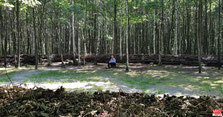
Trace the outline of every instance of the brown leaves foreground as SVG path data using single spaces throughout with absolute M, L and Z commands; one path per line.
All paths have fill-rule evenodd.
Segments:
M 122 92 L 96 92 L 92 94 L 87 92 L 81 93 L 74 92 L 70 93 L 64 91 L 64 88 L 57 89 L 56 91 L 48 90 L 40 88 L 32 89 L 26 89 L 19 87 L 14 86 L 14 88 L 0 87 L 0 117 L 11 116 L 40 117 L 69 116 L 80 116 L 80 117 L 84 116 L 109 117 L 146 117 L 150 116 L 159 117 L 171 117 L 175 116 L 182 117 L 195 117 L 197 116 L 201 117 L 212 116 L 212 109 L 223 109 L 221 100 L 217 100 L 213 98 L 205 96 L 199 98 L 187 97 L 178 97 L 166 95 L 162 98 L 158 97 L 154 95 L 148 95 L 140 93 L 134 93 L 130 94 Z

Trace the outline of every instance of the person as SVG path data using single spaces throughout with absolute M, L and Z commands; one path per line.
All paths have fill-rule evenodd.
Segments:
M 108 63 L 108 68 L 112 68 L 116 67 L 116 58 L 115 60 L 114 56 L 111 56 L 111 57 Z

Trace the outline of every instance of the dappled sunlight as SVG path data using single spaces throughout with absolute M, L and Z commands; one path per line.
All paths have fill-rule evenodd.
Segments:
M 114 75 L 119 75 L 119 73 L 117 72 L 115 72 Z
M 208 84 L 212 84 L 213 81 L 207 80 L 203 81 L 201 81 L 201 84 L 206 84 L 204 83 Z
M 42 69 L 37 71 L 34 70 L 19 72 L 14 76 L 13 75 L 13 80 L 15 80 L 15 84 L 21 84 L 22 82 L 31 85 L 38 84 L 38 86 L 53 88 L 58 88 L 59 86 L 63 86 L 70 90 L 78 89 L 89 90 L 104 90 L 117 91 L 122 90 L 126 92 L 140 92 L 161 94 L 162 93 L 175 94 L 179 92 L 184 95 L 189 94 L 212 94 L 212 92 L 219 94 L 223 94 L 223 78 L 222 74 L 215 70 L 210 70 L 200 74 L 191 70 L 176 67 L 176 68 L 167 67 L 169 68 L 148 66 L 144 68 L 142 67 L 138 69 L 139 66 L 135 66 L 130 66 L 134 68 L 130 72 L 126 72 L 122 69 L 104 69 L 103 66 L 98 68 L 94 67 L 89 67 L 89 69 L 85 69 L 86 67 L 69 67 L 65 69 L 63 68 L 56 68 L 51 71 L 49 67 L 47 70 Z
M 196 88 L 194 86 L 190 85 L 179 85 L 180 87 L 188 91 L 195 90 Z
M 147 70 L 145 73 L 144 71 L 142 75 L 146 77 L 146 78 L 150 78 L 150 77 L 158 79 L 160 79 L 168 77 L 171 73 L 167 71 L 163 71 L 153 70 Z
M 210 84 L 210 86 L 213 88 L 217 88 L 215 87 L 220 85 L 218 84 L 212 84 L 214 83 Z
M 91 89 L 93 87 L 97 87 L 95 86 L 101 87 L 108 90 L 109 89 L 111 84 L 109 83 L 111 82 L 82 82 L 76 81 L 78 82 L 66 83 L 27 83 L 23 85 L 22 86 L 26 88 L 32 88 L 36 86 L 48 89 L 52 89 L 54 90 L 62 86 L 65 88 L 72 89 L 80 88 L 83 89 Z
M 129 75 L 131 77 L 135 77 L 139 75 L 137 72 L 129 72 L 125 74 Z
M 219 81 L 214 81 L 214 83 L 216 83 L 223 84 L 223 80 L 217 80 Z
M 63 70 L 58 72 L 62 73 L 71 73 L 71 71 L 69 70 Z

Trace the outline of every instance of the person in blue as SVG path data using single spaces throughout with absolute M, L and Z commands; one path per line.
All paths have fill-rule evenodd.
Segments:
M 111 57 L 108 63 L 108 68 L 112 68 L 116 67 L 116 58 L 115 60 L 114 56 L 111 56 Z

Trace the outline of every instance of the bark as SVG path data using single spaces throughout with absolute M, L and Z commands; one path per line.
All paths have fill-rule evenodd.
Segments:
M 208 50 L 209 52 L 208 47 L 209 49 L 208 44 L 209 46 L 208 42 L 209 44 L 208 39 L 208 18 L 207 14 L 208 10 L 206 9 L 208 9 L 207 4 L 207 0 L 205 0 L 205 13 L 204 11 L 205 15 L 204 17 L 205 17 L 204 26 L 203 30 L 204 28 L 204 45 L 203 43 L 204 47 L 203 46 L 204 50 L 204 54 L 208 55 Z
M 198 48 L 197 46 L 198 50 L 198 59 L 199 69 L 199 73 L 201 73 L 202 66 L 201 65 L 201 46 L 202 32 L 202 0 L 199 0 L 199 6 L 198 21 L 198 40 L 197 44 Z
M 15 67 L 20 68 L 20 22 L 19 17 L 20 19 L 19 15 L 20 17 L 20 4 L 19 0 L 16 0 L 16 5 L 17 5 L 16 9 L 17 7 L 16 13 L 17 27 L 17 66 Z
M 34 33 L 35 47 L 35 68 L 37 71 L 38 67 L 38 45 L 36 33 L 36 23 L 35 12 L 35 8 L 31 9 L 33 10 L 33 27 Z
M 122 20 L 121 20 L 120 33 L 120 43 L 119 41 L 120 46 L 119 44 L 120 48 L 119 52 L 120 54 L 119 53 L 120 57 L 121 61 L 122 59 L 122 37 L 123 39 L 122 34 Z
M 7 64 L 6 58 L 7 60 L 6 56 L 6 52 L 5 49 L 7 48 L 3 48 L 3 42 L 4 34 L 3 35 L 4 31 L 4 26 L 3 19 L 2 8 L 0 5 L 0 27 L 1 25 L 0 30 L 1 34 L 0 35 L 0 40 L 2 40 L 2 51 L 4 55 L 4 64 L 5 68 Z M 5 37 L 5 42 L 4 43 L 6 43 L 7 39 Z M 5 44 L 5 46 L 6 46 L 6 45 Z
M 221 67 L 221 43 L 220 45 L 221 39 L 221 11 L 220 13 L 221 9 L 221 4 L 220 0 L 219 0 L 219 4 L 218 15 L 218 25 L 219 29 L 218 40 L 218 68 L 220 71 Z
M 154 20 L 153 27 L 153 54 L 156 54 L 156 10 L 154 10 L 153 19 Z
M 28 12 L 26 12 L 26 23 L 27 27 L 26 28 L 27 42 L 28 43 L 27 48 L 27 54 L 31 55 L 30 50 L 31 46 L 30 48 L 31 44 L 30 46 L 30 36 L 29 31 L 28 18 Z
M 76 52 L 75 39 L 75 22 L 74 11 L 72 11 L 72 48 L 73 46 L 72 50 L 73 49 L 72 55 L 73 53 L 73 63 L 75 66 L 76 63 L 76 59 L 75 55 L 76 57 Z M 72 0 L 72 4 L 74 5 L 74 1 Z
M 174 46 L 174 54 L 177 55 L 178 53 L 178 1 L 176 0 L 176 6 L 175 4 L 176 8 L 176 12 L 175 10 L 176 15 L 175 19 L 176 17 L 175 26 L 175 33 Z
M 128 46 L 129 34 L 129 16 L 128 11 L 129 13 L 128 8 L 128 0 L 126 0 L 126 19 L 127 17 L 126 22 L 127 20 L 126 27 L 126 70 L 128 73 L 129 69 L 129 53 L 128 48 L 129 50 Z
M 80 54 L 81 50 L 81 45 L 79 44 L 81 44 L 80 40 L 81 42 L 79 35 L 78 37 L 78 64 L 82 63 L 81 62 L 80 56 L 81 52 Z
M 159 63 L 160 67 L 162 64 L 162 60 L 161 56 L 163 53 L 163 46 L 164 32 L 164 15 L 163 17 L 164 13 L 164 9 L 163 6 L 164 8 L 164 3 L 163 2 L 165 1 L 161 0 L 161 8 L 162 6 L 161 15 L 161 19 L 160 34 L 159 49 Z
M 117 32 L 117 2 L 118 1 L 114 0 L 114 20 L 113 18 L 114 22 L 113 26 L 114 24 L 113 31 L 113 38 L 114 42 L 113 49 L 114 49 L 113 52 L 115 52 L 111 54 L 117 53 L 117 48 L 118 48 L 117 44 L 118 46 Z

